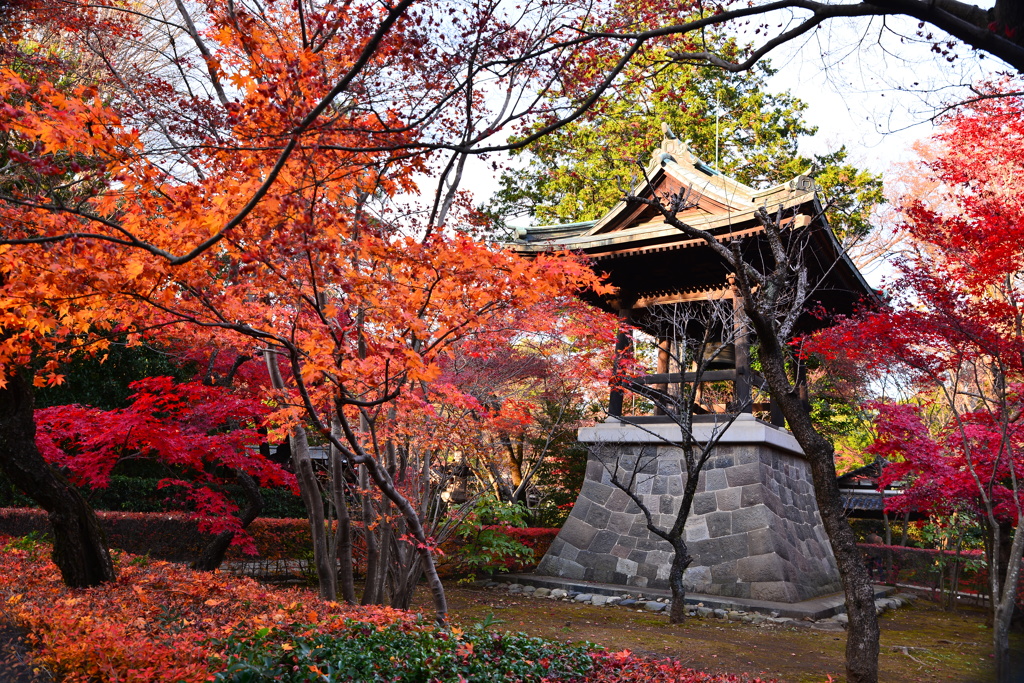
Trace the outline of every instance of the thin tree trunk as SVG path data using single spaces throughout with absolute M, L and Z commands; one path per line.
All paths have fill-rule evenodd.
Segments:
M 810 466 L 818 506 L 837 564 L 843 586 L 849 623 L 846 650 L 847 683 L 877 683 L 880 632 L 874 602 L 874 590 L 867 569 L 857 545 L 855 535 L 846 518 L 838 486 L 832 444 L 815 430 L 809 413 L 802 404 L 798 393 L 792 391 L 785 369 L 785 356 L 772 326 L 759 311 L 751 307 L 746 310 L 761 343 L 761 359 L 764 376 L 768 383 L 772 401 L 778 403 Z
M 335 533 L 335 553 L 338 561 L 339 573 L 338 580 L 343 598 L 347 604 L 356 604 L 353 570 L 351 520 L 345 493 L 345 467 L 340 452 L 332 445 L 330 449 L 331 465 L 331 490 L 333 503 L 337 512 L 337 527 Z M 331 428 L 340 439 L 341 433 L 340 422 L 335 418 Z
M 998 683 L 1008 683 L 1017 680 L 1016 671 L 1011 668 L 1009 641 L 1010 628 L 1015 609 L 1022 557 L 1024 557 L 1024 534 L 1020 531 L 1024 525 L 1024 519 L 1018 519 L 1016 528 L 1007 530 L 1006 534 L 1012 534 L 1005 562 L 1005 574 L 1002 574 L 1000 562 L 990 563 L 989 572 L 997 575 L 990 578 L 993 596 L 993 641 L 996 670 L 996 679 Z M 1002 555 L 996 551 L 992 555 Z
M 366 464 L 366 469 L 376 485 L 386 498 L 394 503 L 407 523 L 409 533 L 417 543 L 417 551 L 420 555 L 428 585 L 432 594 L 435 611 L 435 619 L 441 626 L 446 626 L 448 609 L 443 585 L 438 575 L 432 552 L 422 524 L 415 509 L 408 500 L 396 490 L 390 477 L 374 459 L 368 458 Z
M 306 432 L 303 427 L 294 427 L 289 437 L 292 454 L 292 462 L 299 485 L 301 496 L 306 507 L 313 545 L 314 561 L 319 584 L 319 594 L 324 600 L 333 601 L 337 599 L 337 582 L 336 559 L 329 551 L 324 506 L 319 487 L 312 465 Z
M 314 558 L 314 563 L 318 578 L 320 598 L 333 602 L 337 595 L 337 581 L 336 560 L 329 550 L 323 501 L 310 458 L 307 434 L 303 427 L 295 426 L 290 430 L 289 437 L 292 464 L 298 483 L 301 497 L 307 511 L 307 517 L 310 527 Z M 277 351 L 269 350 L 265 354 L 269 374 L 274 388 L 280 390 L 285 389 L 277 359 Z
M 379 598 L 376 591 L 377 584 L 376 579 L 380 562 L 380 548 L 376 531 L 372 528 L 371 521 L 374 517 L 369 492 L 369 485 L 367 469 L 366 465 L 360 465 L 358 477 L 360 492 L 364 534 L 367 551 L 367 569 L 365 578 L 364 591 L 361 602 L 362 605 L 379 604 Z
M 384 499 L 382 505 L 379 516 L 380 521 L 378 540 L 379 554 L 376 574 L 372 578 L 375 594 L 377 598 L 376 604 L 387 604 L 389 596 L 387 589 L 387 583 L 388 573 L 392 565 L 394 537 L 394 532 L 391 521 L 391 504 L 389 500 Z M 368 577 L 369 582 L 372 577 Z
M 958 535 L 956 545 L 954 559 L 952 567 L 950 583 L 950 591 L 948 607 L 949 611 L 956 611 L 956 602 L 958 598 L 959 584 L 961 571 L 962 549 L 962 536 Z
M 7 385 L 0 389 L 0 466 L 13 484 L 47 511 L 53 534 L 53 560 L 59 569 L 65 584 L 74 587 L 89 587 L 116 579 L 105 535 L 94 512 L 77 489 L 73 487 L 61 473 L 46 463 L 36 447 L 32 384 L 18 372 L 7 377 Z
M 686 594 L 683 578 L 686 570 L 692 562 L 692 558 L 689 554 L 685 542 L 682 537 L 678 537 L 673 540 L 674 553 L 668 578 L 672 594 L 672 603 L 669 616 L 671 625 L 684 623 L 686 616 L 685 598 Z
M 208 543 L 192 566 L 195 570 L 204 571 L 214 571 L 222 564 L 227 551 L 235 535 L 234 531 L 225 531 L 218 535 Z M 256 481 L 247 473 L 240 471 L 236 471 L 236 477 L 241 485 L 246 496 L 247 504 L 240 516 L 240 525 L 242 529 L 246 528 L 256 519 L 263 509 L 263 499 Z
M 883 508 L 883 517 L 885 532 L 885 545 L 887 546 L 884 554 L 885 560 L 884 562 L 885 582 L 891 582 L 893 560 L 891 548 L 892 544 L 892 530 L 888 514 Z

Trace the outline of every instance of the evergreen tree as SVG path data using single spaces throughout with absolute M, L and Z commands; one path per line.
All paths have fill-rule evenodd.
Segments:
M 600 219 L 639 179 L 662 135 L 663 121 L 710 166 L 753 187 L 770 186 L 807 172 L 815 177 L 831 204 L 830 217 L 840 236 L 866 234 L 870 210 L 882 200 L 881 177 L 848 164 L 845 146 L 825 156 L 804 157 L 798 153 L 798 140 L 817 131 L 802 118 L 808 105 L 788 93 L 770 94 L 764 88 L 774 71 L 766 61 L 747 73 L 731 74 L 714 67 L 681 65 L 670 60 L 671 42 L 647 50 L 621 73 L 609 94 L 582 117 L 526 147 L 529 161 L 526 167 L 506 173 L 490 208 L 491 213 L 505 217 L 529 215 L 538 223 L 564 223 Z M 719 49 L 734 55 L 743 51 L 733 39 L 710 37 Z M 561 103 L 553 96 L 551 107 L 557 112 Z

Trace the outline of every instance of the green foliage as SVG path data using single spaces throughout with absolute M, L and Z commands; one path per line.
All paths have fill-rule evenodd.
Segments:
M 172 376 L 179 381 L 189 379 L 194 373 L 194 368 L 183 367 L 173 362 L 170 356 L 150 346 L 127 346 L 121 343 L 114 343 L 108 348 L 105 357 L 81 356 L 59 369 L 64 376 L 64 384 L 36 389 L 35 397 L 36 408 L 60 405 L 78 404 L 109 410 L 128 406 L 128 397 L 135 392 L 127 386 L 132 382 L 149 377 Z
M 484 496 L 477 501 L 470 513 L 460 525 L 456 534 L 460 542 L 459 561 L 472 571 L 495 572 L 507 571 L 508 564 L 533 560 L 534 552 L 530 547 L 503 531 L 503 527 L 524 528 L 527 515 L 526 506 L 502 502 L 491 496 Z
M 585 478 L 588 453 L 587 448 L 578 442 L 573 433 L 571 441 L 556 444 L 558 449 L 553 448 L 552 453 L 542 464 L 536 478 L 544 488 L 545 498 L 539 506 L 531 510 L 530 525 L 536 527 L 559 528 L 564 524 L 577 498 Z
M 766 61 L 747 72 L 731 75 L 715 68 L 673 64 L 665 56 L 673 48 L 670 43 L 649 50 L 623 71 L 610 93 L 588 114 L 528 146 L 528 167 L 506 173 L 489 211 L 497 216 L 530 215 L 539 223 L 564 223 L 597 219 L 617 203 L 636 182 L 662 137 L 663 121 L 703 160 L 728 175 L 755 187 L 776 184 L 810 171 L 832 203 L 832 217 L 839 234 L 865 234 L 871 209 L 883 200 L 881 178 L 847 164 L 845 147 L 825 156 L 803 157 L 798 152 L 798 140 L 817 131 L 802 119 L 807 105 L 789 94 L 766 93 L 766 79 L 774 73 Z M 716 51 L 735 55 L 742 50 L 732 39 L 709 35 Z
M 30 559 L 34 561 L 40 558 L 46 542 L 44 534 L 38 531 L 32 531 L 26 535 L 14 539 L 3 547 L 3 552 L 8 552 L 13 550 L 25 552 Z
M 975 515 L 966 511 L 957 511 L 950 515 L 933 515 L 928 518 L 927 522 L 919 526 L 919 537 L 925 547 L 951 552 L 969 550 L 983 549 L 985 544 L 985 532 L 980 519 Z
M 566 645 L 514 633 L 495 633 L 479 628 L 463 633 L 429 629 L 411 629 L 395 626 L 378 629 L 371 625 L 349 622 L 346 632 L 330 635 L 317 633 L 313 627 L 295 625 L 287 630 L 264 628 L 250 634 L 232 636 L 221 645 L 228 656 L 226 669 L 215 680 L 237 683 L 255 683 L 265 681 L 386 681 L 390 683 L 426 683 L 430 681 L 520 681 L 524 683 L 578 678 L 591 670 L 593 662 L 589 645 Z

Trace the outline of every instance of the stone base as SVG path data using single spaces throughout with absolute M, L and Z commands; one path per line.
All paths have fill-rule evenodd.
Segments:
M 725 432 L 701 475 L 684 535 L 693 561 L 683 578 L 688 592 L 776 602 L 799 602 L 841 590 L 838 572 L 817 508 L 808 465 L 792 435 L 744 414 Z M 671 443 L 679 440 L 679 427 L 668 423 L 646 424 L 641 427 L 611 421 L 580 431 L 580 441 L 591 445 L 586 478 L 573 511 L 536 570 L 536 574 L 641 588 L 667 588 L 672 546 L 647 530 L 644 516 L 628 496 L 611 483 L 612 469 L 617 468 L 621 481 L 637 469 L 636 487 L 660 529 L 670 529 L 679 507 L 685 477 L 682 450 Z M 713 425 L 695 425 L 696 429 L 710 430 Z

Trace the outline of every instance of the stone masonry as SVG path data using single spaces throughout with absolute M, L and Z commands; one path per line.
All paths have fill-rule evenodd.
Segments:
M 693 562 L 684 577 L 687 590 L 705 594 L 783 602 L 798 602 L 841 590 L 837 568 L 817 509 L 808 465 L 793 437 L 787 432 L 743 414 L 724 434 L 700 477 L 691 515 L 684 530 Z M 610 468 L 619 467 L 620 478 L 637 468 L 636 487 L 661 528 L 669 529 L 680 502 L 685 474 L 681 450 L 670 442 L 679 440 L 679 427 L 667 423 L 633 426 L 612 420 L 580 431 L 580 440 L 591 446 L 586 479 L 568 520 L 537 568 L 536 574 L 643 588 L 666 588 L 672 548 L 647 530 L 643 514 L 624 492 L 612 485 Z

